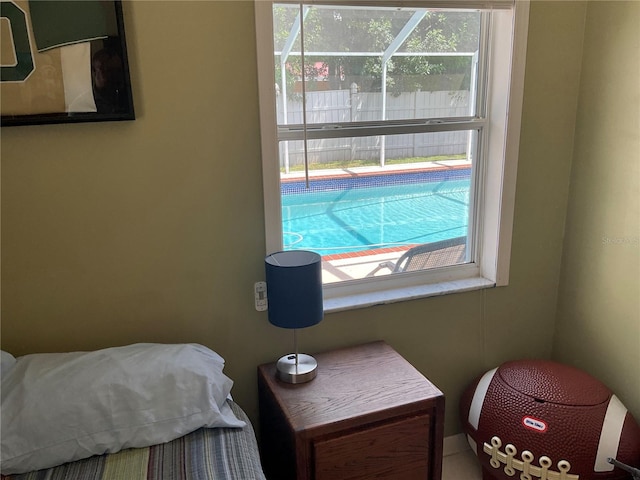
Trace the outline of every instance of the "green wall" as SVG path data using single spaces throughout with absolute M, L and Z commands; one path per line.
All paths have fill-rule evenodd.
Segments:
M 557 333 L 553 351 L 554 357 L 581 367 L 607 383 L 636 417 L 640 419 L 640 29 L 640 2 L 589 2 L 585 33 L 584 53 L 576 129 L 575 145 L 558 309 Z
M 292 341 L 290 334 L 267 324 L 266 314 L 253 310 L 252 283 L 263 278 L 263 258 L 265 250 L 253 8 L 251 1 L 124 2 L 137 118 L 134 122 L 16 127 L 2 130 L 2 347 L 15 354 L 97 348 L 136 342 L 200 342 L 213 348 L 227 359 L 227 372 L 235 381 L 234 396 L 255 421 L 257 409 L 256 366 L 289 351 Z M 550 357 L 552 350 L 581 65 L 585 2 L 533 2 L 531 8 L 510 286 L 327 315 L 323 323 L 300 333 L 301 347 L 310 352 L 377 339 L 385 339 L 443 390 L 447 397 L 446 435 L 459 432 L 457 402 L 461 391 L 474 376 L 511 357 Z

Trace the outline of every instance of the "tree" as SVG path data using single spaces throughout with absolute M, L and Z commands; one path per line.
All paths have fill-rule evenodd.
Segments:
M 305 50 L 307 54 L 305 60 L 304 77 L 307 81 L 306 88 L 310 91 L 323 85 L 317 81 L 326 82 L 331 89 L 345 89 L 355 82 L 362 91 L 377 91 L 381 89 L 382 70 L 381 55 L 390 45 L 417 9 L 399 9 L 384 7 L 356 8 L 313 6 L 307 14 L 304 23 Z M 468 88 L 471 58 L 467 57 L 428 55 L 434 53 L 441 54 L 447 52 L 475 52 L 478 48 L 480 21 L 480 12 L 442 11 L 428 11 L 387 64 L 387 89 L 392 93 L 433 89 L 435 76 L 458 76 L 460 83 Z M 285 44 L 300 7 L 282 4 L 274 6 L 274 39 L 277 50 Z M 299 54 L 287 57 L 288 76 L 293 87 L 295 81 L 304 78 Z M 276 79 L 281 80 L 280 61 L 276 58 Z M 293 51 L 300 52 L 300 39 L 298 35 Z M 313 52 L 325 52 L 314 56 Z

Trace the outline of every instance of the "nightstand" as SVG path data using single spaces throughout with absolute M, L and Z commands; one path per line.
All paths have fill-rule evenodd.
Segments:
M 369 479 L 410 480 L 415 479 L 441 480 L 444 415 L 444 395 L 386 342 L 375 342 L 314 355 L 318 363 L 318 375 L 313 381 L 301 384 L 288 384 L 275 379 L 275 363 L 258 366 L 260 422 L 262 460 L 267 477 L 271 480 L 344 480 Z

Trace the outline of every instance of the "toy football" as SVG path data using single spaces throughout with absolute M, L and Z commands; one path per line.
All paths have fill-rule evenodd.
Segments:
M 477 378 L 461 396 L 460 410 L 463 429 L 482 466 L 483 480 L 616 480 L 629 479 L 640 463 L 640 427 L 618 398 L 602 383 L 579 369 L 550 361 L 538 360 L 522 360 L 505 363 Z

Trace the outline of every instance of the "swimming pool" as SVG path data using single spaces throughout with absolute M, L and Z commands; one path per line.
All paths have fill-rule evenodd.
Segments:
M 301 181 L 294 184 L 283 184 L 282 193 L 283 241 L 285 250 L 296 249 L 307 249 L 325 255 L 410 245 L 435 241 L 466 235 L 469 213 L 470 170 L 465 169 L 451 174 L 413 174 L 391 175 L 353 179 L 312 181 L 308 191 Z

